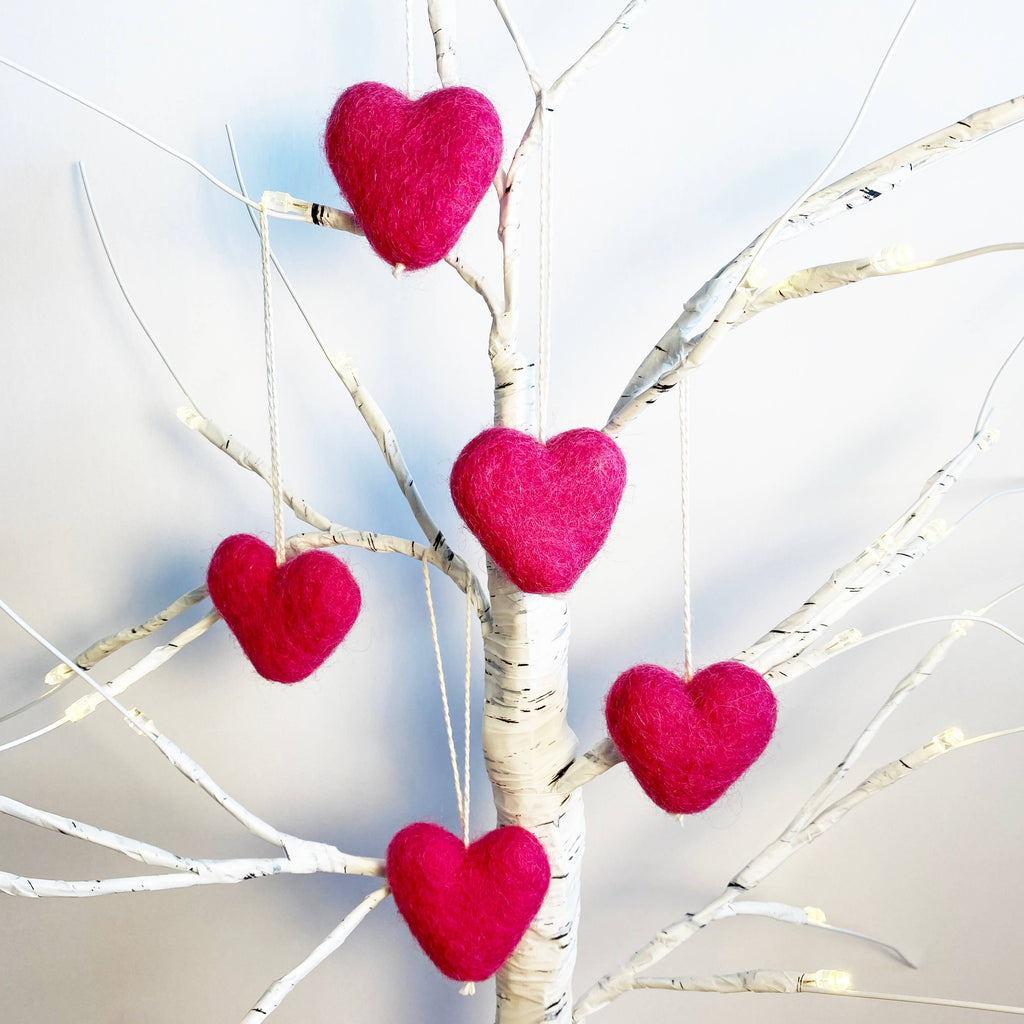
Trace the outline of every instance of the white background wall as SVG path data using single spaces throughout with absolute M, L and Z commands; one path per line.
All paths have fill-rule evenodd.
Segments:
M 215 544 L 231 531 L 272 532 L 268 490 L 175 420 L 181 397 L 117 294 L 90 223 L 73 164 L 85 160 L 112 245 L 136 302 L 204 412 L 258 451 L 266 451 L 258 242 L 243 210 L 188 169 L 67 99 L 0 68 L 3 511 L 0 594 L 67 651 L 144 617 L 200 581 Z M 688 4 L 660 0 L 559 110 L 555 159 L 553 428 L 601 424 L 631 371 L 695 289 L 811 181 L 843 135 L 906 5 L 887 3 Z M 1021 256 L 1010 253 L 785 305 L 726 339 L 693 383 L 693 530 L 697 660 L 734 654 L 798 604 L 913 499 L 924 479 L 966 441 L 990 378 L 1022 330 Z M 366 606 L 343 650 L 310 682 L 286 688 L 260 680 L 221 626 L 135 690 L 131 698 L 245 804 L 281 827 L 373 856 L 409 820 L 456 821 L 418 566 L 398 557 L 348 551 Z M 922 964 L 916 973 L 853 941 L 754 919 L 716 925 L 658 968 L 661 975 L 760 967 L 852 969 L 860 987 L 1024 1004 L 1019 971 L 1021 742 L 1012 738 L 950 756 L 871 802 L 764 883 L 760 898 L 824 906 L 833 922 L 898 942 Z M 339 203 L 318 144 L 325 118 L 339 90 L 365 78 L 404 84 L 403 8 L 399 1 L 321 5 L 41 1 L 6 15 L 3 53 L 117 112 L 229 178 L 223 121 L 233 124 L 249 186 Z M 274 878 L 229 888 L 63 901 L 3 901 L 0 1018 L 7 1022 L 234 1022 L 370 889 L 370 879 Z M 899 678 L 943 631 L 941 625 L 905 633 L 844 658 L 784 691 L 778 733 L 762 762 L 716 807 L 679 830 L 619 768 L 588 789 L 589 844 L 579 978 L 581 989 L 687 910 L 696 909 L 781 828 Z M 484 311 L 448 266 L 396 280 L 360 239 L 303 225 L 273 224 L 273 241 L 333 350 L 349 352 L 393 422 L 427 499 L 456 545 L 482 561 L 446 495 L 450 463 L 490 416 Z M 617 672 L 638 661 L 680 662 L 678 468 L 674 401 L 667 400 L 623 434 L 631 481 L 609 545 L 573 594 L 572 723 L 587 746 L 602 733 L 601 698 Z M 265 852 L 109 713 L 3 755 L 4 793 L 199 857 Z M 1019 91 L 1023 7 L 1007 0 L 925 2 L 840 172 Z M 776 272 L 910 242 L 922 258 L 1024 236 L 1019 200 L 1024 133 L 1016 128 L 914 179 L 901 191 L 777 251 L 768 264 Z M 416 536 L 372 439 L 278 289 L 284 475 L 313 505 L 346 525 Z M 488 1021 L 490 985 L 468 1001 L 423 958 L 388 903 L 282 1007 L 277 1020 Z M 977 606 L 1021 580 L 1020 497 L 994 504 L 851 620 L 864 630 Z M 956 723 L 972 734 L 1024 723 L 1019 647 L 978 627 L 882 735 L 863 773 Z M 648 995 L 624 997 L 604 1021 L 974 1020 L 968 1012 L 793 998 Z M 511 151 L 532 106 L 526 80 L 490 3 L 459 4 L 461 75 L 497 103 Z M 512 6 L 545 74 L 559 73 L 618 12 L 621 0 L 553 4 L 518 0 Z M 86 878 L 131 873 L 116 855 L 0 820 L 0 867 L 41 877 Z M 949 521 L 990 492 L 1020 483 L 1022 366 L 1007 376 L 999 396 L 1001 441 L 948 501 Z M 52 660 L 10 624 L 0 621 L 0 712 L 36 696 Z M 494 197 L 486 199 L 465 245 L 475 264 L 495 272 Z M 438 585 L 444 648 L 457 679 L 461 596 Z M 48 722 L 64 700 L 0 726 L 0 743 Z M 433 85 L 429 28 L 421 15 L 415 42 L 419 88 Z M 494 821 L 478 757 L 472 818 L 481 831 Z M 1017 598 L 1000 615 L 1020 629 L 1024 606 Z

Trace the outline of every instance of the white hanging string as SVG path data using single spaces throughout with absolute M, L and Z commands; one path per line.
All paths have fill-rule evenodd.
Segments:
M 537 101 L 540 106 L 541 159 L 539 211 L 539 340 L 538 363 L 538 437 L 541 442 L 545 442 L 550 368 L 552 249 L 551 227 L 552 175 L 552 119 L 546 92 L 540 91 Z
M 468 847 L 469 841 L 470 771 L 471 719 L 471 680 L 472 666 L 471 662 L 472 644 L 473 607 L 469 588 L 467 588 L 465 632 L 464 716 L 464 772 L 463 783 L 464 793 L 463 804 L 466 812 L 463 821 L 463 833 L 464 845 Z
M 684 376 L 679 385 L 679 406 L 681 506 L 682 586 L 682 617 L 684 648 L 684 662 L 683 679 L 688 682 L 693 676 L 691 594 L 690 543 L 690 505 L 689 501 L 690 481 L 689 463 L 690 459 L 689 388 L 689 378 Z
M 429 565 L 425 552 L 422 561 L 424 584 L 439 683 L 460 822 L 463 833 L 464 845 L 469 846 L 469 751 L 470 735 L 469 728 L 471 672 L 470 667 L 471 639 L 471 620 L 467 619 L 467 631 L 465 689 L 465 746 L 464 793 L 459 777 L 458 758 L 455 745 L 438 633 L 429 577 Z
M 267 391 L 271 460 L 271 480 L 274 522 L 274 545 L 277 564 L 282 566 L 285 561 L 285 533 L 279 447 L 279 427 L 271 295 L 269 223 L 265 206 L 262 201 L 259 206 L 259 221 L 262 263 Z
M 406 56 L 407 60 L 406 77 L 407 81 L 406 86 L 407 97 L 413 98 L 414 84 L 413 28 L 413 0 L 406 0 Z

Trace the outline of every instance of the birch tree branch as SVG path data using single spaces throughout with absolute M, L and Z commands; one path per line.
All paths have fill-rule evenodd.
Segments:
M 305 541 L 311 546 L 324 546 L 330 543 L 357 546 L 372 551 L 400 553 L 421 560 L 425 548 L 411 541 L 379 534 L 353 530 L 333 523 L 285 487 L 282 498 L 301 520 L 321 531 L 325 536 Z M 485 630 L 489 627 L 489 600 L 481 582 L 462 559 L 451 550 L 439 530 L 428 550 L 428 560 L 456 583 L 462 591 L 470 590 L 474 606 Z M 199 433 L 242 467 L 253 472 L 269 484 L 270 472 L 265 463 L 243 444 L 225 433 L 215 424 L 192 410 L 180 409 L 178 415 L 185 425 Z
M 929 550 L 943 536 L 944 524 L 929 525 L 929 520 L 946 494 L 957 482 L 979 453 L 989 450 L 999 434 L 983 425 L 967 445 L 927 480 L 918 497 L 886 530 L 851 561 L 837 570 L 804 604 L 739 655 L 738 659 L 762 672 L 769 672 L 805 650 L 844 613 Z
M 640 973 L 658 962 L 697 932 L 720 916 L 722 909 L 732 903 L 737 896 L 753 888 L 799 849 L 811 842 L 841 820 L 847 813 L 866 799 L 962 743 L 962 737 L 947 731 L 903 757 L 873 773 L 848 795 L 832 804 L 792 841 L 787 842 L 777 839 L 756 856 L 736 875 L 723 892 L 695 914 L 690 914 L 662 930 L 626 962 L 608 974 L 584 993 L 574 1008 L 574 1021 L 580 1020 L 603 1008 L 634 987 Z
M 165 608 L 138 625 L 126 628 L 96 641 L 75 657 L 75 664 L 85 670 L 89 670 L 109 655 L 135 641 L 151 635 L 180 614 L 208 597 L 206 585 L 201 585 L 182 595 Z M 50 670 L 45 677 L 46 684 L 52 686 L 75 677 L 72 669 L 67 665 L 61 664 Z
M 458 85 L 459 81 L 455 48 L 456 42 L 456 9 L 454 0 L 427 0 L 428 18 L 434 41 L 437 74 L 442 86 Z
M 990 447 L 999 436 L 984 424 L 965 447 L 926 481 L 917 499 L 899 517 L 851 561 L 833 572 L 829 579 L 797 609 L 755 643 L 734 658 L 761 672 L 776 689 L 826 660 L 858 638 L 859 633 L 838 637 L 823 649 L 810 650 L 817 639 L 852 608 L 919 560 L 945 536 L 944 524 L 926 522 L 976 456 Z M 605 736 L 574 762 L 554 784 L 555 792 L 565 795 L 620 763 L 622 759 L 612 740 Z
M 988 254 L 1024 249 L 1024 243 L 1014 242 L 989 245 L 923 262 L 911 262 L 898 250 L 885 250 L 872 256 L 811 267 L 796 271 L 772 285 L 757 292 L 746 304 L 737 324 L 745 322 L 757 314 L 791 299 L 804 298 L 870 279 L 917 272 Z
M 396 435 L 384 413 L 359 377 L 358 372 L 348 357 L 335 358 L 329 352 L 276 256 L 271 250 L 270 257 L 282 281 L 321 351 L 351 397 L 356 408 L 373 435 L 413 515 L 428 541 L 443 557 L 452 562 L 468 577 L 473 576 L 467 565 L 448 546 L 441 531 L 427 510 L 403 455 Z M 491 312 L 493 325 L 496 317 L 493 299 L 483 280 L 473 273 L 457 255 L 452 264 L 483 297 Z M 248 195 L 230 125 L 225 125 L 236 178 L 241 192 Z M 259 235 L 259 227 L 255 215 L 250 210 L 250 220 Z M 482 596 L 483 586 L 476 580 L 475 591 Z M 443 0 L 441 7 L 446 7 L 448 0 Z
M 539 143 L 542 107 L 552 112 L 561 96 L 612 47 L 630 26 L 646 0 L 631 0 L 612 24 L 588 50 L 549 87 L 545 89 L 502 0 L 495 0 L 497 8 L 510 32 L 530 75 L 536 98 L 534 111 L 510 162 L 499 197 L 498 235 L 502 246 L 504 298 L 502 311 L 494 320 L 489 341 L 489 352 L 495 384 L 494 423 L 526 430 L 533 429 L 534 410 L 533 383 L 530 377 L 531 366 L 519 353 L 516 343 L 521 305 L 520 271 L 523 172 Z
M 257 1024 L 274 1011 L 294 988 L 334 951 L 338 949 L 355 929 L 365 918 L 390 892 L 386 885 L 371 893 L 352 911 L 342 921 L 298 966 L 271 985 L 243 1019 L 242 1024 Z
M 972 144 L 1024 119 L 1024 96 L 1018 96 L 969 115 L 855 171 L 810 196 L 784 224 L 774 241 L 786 240 L 845 211 L 856 209 L 896 189 L 917 171 L 968 148 Z M 770 229 L 765 230 L 696 292 L 685 304 L 682 313 L 641 363 L 610 415 L 604 430 L 614 437 L 637 414 L 674 386 L 682 376 L 697 368 L 706 356 L 708 345 L 704 343 L 704 330 L 744 276 L 755 250 Z

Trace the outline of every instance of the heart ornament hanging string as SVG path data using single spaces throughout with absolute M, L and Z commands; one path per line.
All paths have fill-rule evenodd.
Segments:
M 322 665 L 347 635 L 360 611 L 361 597 L 359 587 L 348 568 L 336 557 L 325 551 L 308 551 L 289 560 L 285 537 L 271 287 L 269 225 L 265 204 L 261 201 L 259 215 L 264 306 L 265 349 L 274 529 L 274 549 L 257 537 L 246 534 L 233 535 L 220 543 L 212 559 L 206 576 L 210 596 L 257 672 L 269 680 L 290 684 L 306 678 Z

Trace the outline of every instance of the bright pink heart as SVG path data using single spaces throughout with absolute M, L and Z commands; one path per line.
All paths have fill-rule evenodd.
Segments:
M 652 664 L 637 665 L 620 675 L 609 691 L 606 702 L 606 717 L 609 733 L 642 788 L 659 807 L 673 814 L 695 814 L 711 806 L 760 756 L 773 734 L 777 713 L 776 698 L 764 678 L 754 670 L 738 662 L 720 662 L 699 670 L 687 684 L 673 672 Z
M 208 570 L 207 585 L 212 600 L 259 674 L 270 680 L 291 684 L 307 677 L 323 663 L 347 635 L 358 614 L 361 602 L 359 587 L 346 565 L 325 551 L 308 551 L 277 567 L 274 550 L 255 536 L 240 534 L 227 537 L 216 549 Z
M 446 87 L 413 100 L 381 83 L 365 82 L 352 86 L 340 95 L 327 122 L 324 142 L 327 159 L 340 188 L 375 251 L 390 264 L 416 269 L 435 264 L 449 253 L 492 184 L 502 153 L 501 125 L 494 107 L 482 94 L 466 87 Z
M 610 437 L 595 429 L 581 428 L 561 433 L 543 444 L 527 434 L 504 426 L 484 430 L 465 447 L 452 468 L 450 487 L 457 511 L 494 561 L 521 591 L 540 594 L 564 593 L 572 587 L 603 545 L 613 522 L 626 480 L 626 463 L 620 449 Z
M 386 856 L 386 876 L 398 909 L 412 933 L 430 959 L 447 977 L 460 981 L 481 981 L 493 975 L 508 959 L 539 910 L 550 883 L 550 867 L 544 848 L 532 833 L 516 825 L 494 829 L 465 848 L 462 840 L 435 824 L 420 822 L 405 827 L 391 839 Z

